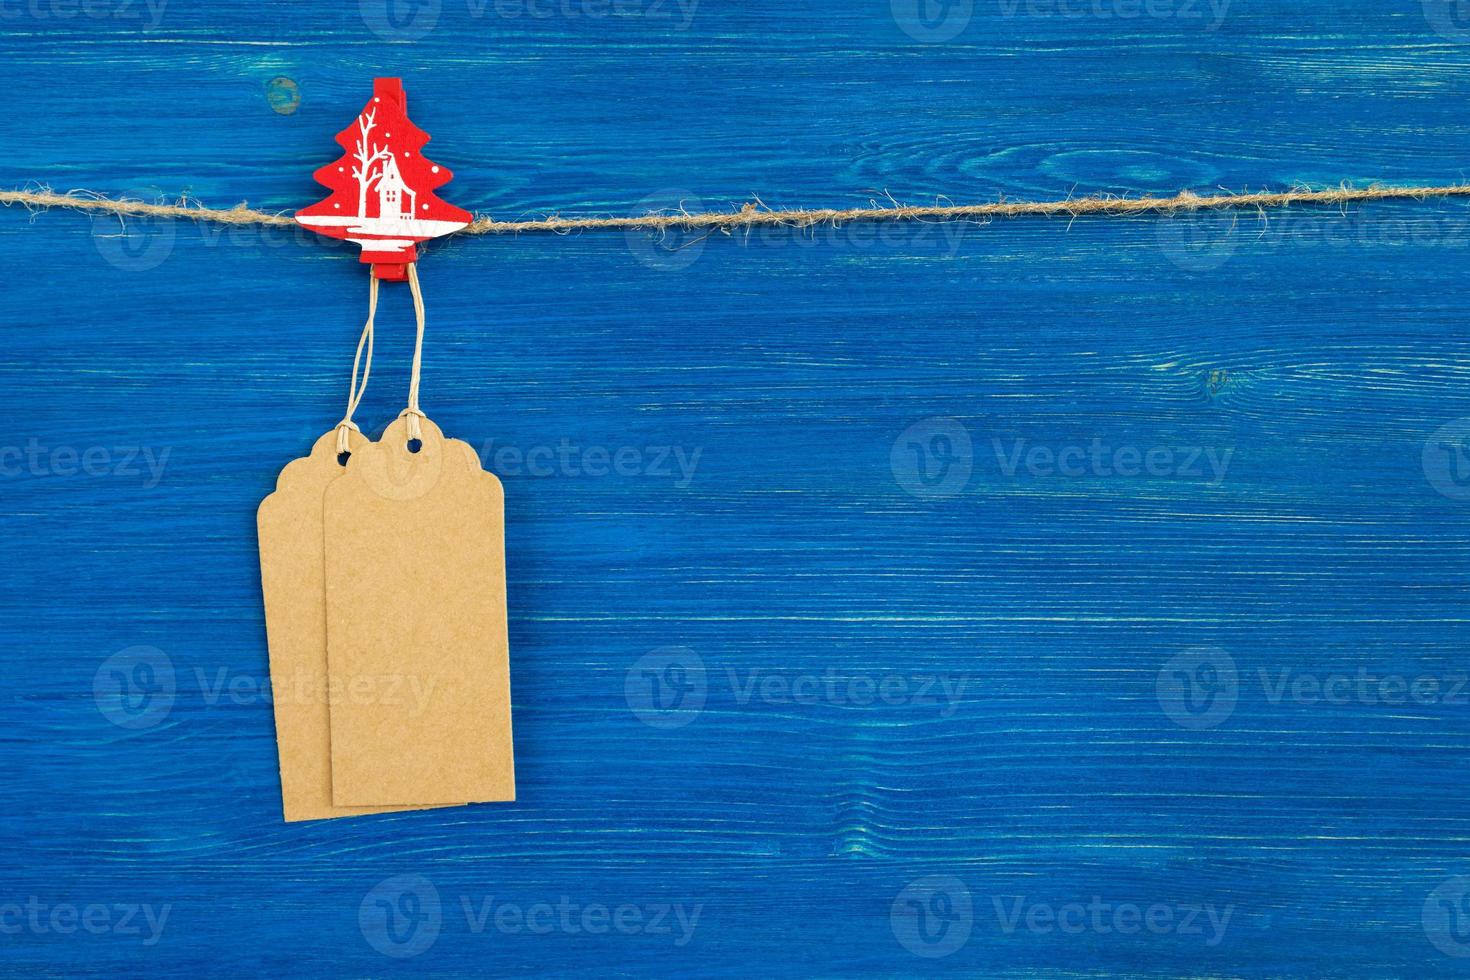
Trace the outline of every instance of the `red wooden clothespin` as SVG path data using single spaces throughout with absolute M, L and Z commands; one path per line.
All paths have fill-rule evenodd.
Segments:
M 469 225 L 473 215 L 438 198 L 432 191 L 453 179 L 450 170 L 422 156 L 421 150 L 431 137 L 408 119 L 403 81 L 397 78 L 375 78 L 373 96 L 352 125 L 336 136 L 346 155 L 314 172 L 314 178 L 333 192 L 327 199 L 297 212 L 294 218 L 303 226 L 326 236 L 356 242 L 362 249 L 361 261 L 372 264 L 372 275 L 383 281 L 404 281 L 407 277 L 407 266 L 417 260 L 416 243 L 455 232 Z

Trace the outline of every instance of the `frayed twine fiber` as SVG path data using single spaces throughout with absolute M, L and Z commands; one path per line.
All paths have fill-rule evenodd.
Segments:
M 1127 197 L 1093 196 L 1050 201 L 1000 202 L 970 205 L 906 206 L 889 198 L 890 204 L 848 209 L 770 209 L 757 199 L 733 211 L 690 212 L 679 210 L 620 217 L 551 217 L 503 222 L 487 216 L 477 217 L 462 233 L 475 234 L 566 233 L 584 230 L 738 230 L 766 226 L 806 226 L 824 223 L 922 221 L 980 221 L 1031 216 L 1119 216 L 1252 208 L 1262 210 L 1298 204 L 1339 205 L 1366 201 L 1470 196 L 1470 184 L 1453 185 L 1396 187 L 1376 185 L 1314 190 L 1304 187 L 1282 192 L 1253 192 L 1200 195 L 1185 190 L 1171 197 Z M 295 221 L 289 214 L 254 211 L 243 203 L 227 210 L 211 209 L 185 198 L 172 205 L 103 196 L 83 191 L 64 193 L 40 190 L 0 191 L 0 205 L 19 205 L 35 210 L 63 208 L 128 217 L 176 218 L 232 225 L 291 226 Z

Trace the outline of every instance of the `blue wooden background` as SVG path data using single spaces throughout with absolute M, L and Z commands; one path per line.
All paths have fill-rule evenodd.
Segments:
M 518 803 L 307 824 L 281 823 L 253 514 L 281 468 L 338 418 L 367 294 L 352 251 L 286 232 L 0 211 L 3 349 L 0 853 L 0 971 L 10 975 L 536 975 L 1437 976 L 1470 967 L 1467 660 L 1470 210 L 1439 200 L 1256 215 L 834 228 L 655 241 L 622 233 L 458 239 L 432 247 L 421 264 L 430 314 L 423 404 L 448 433 L 479 445 L 506 485 Z M 1250 188 L 1355 180 L 1455 183 L 1470 162 L 1470 25 L 1453 3 L 1064 0 L 431 0 L 327 4 L 16 0 L 0 5 L 6 107 L 0 182 L 290 210 L 323 195 L 311 180 L 379 74 L 401 74 L 433 157 L 457 171 L 447 199 L 499 217 L 738 205 L 756 194 L 771 207 Z M 387 291 L 364 427 L 390 421 L 405 395 L 412 319 L 402 289 Z

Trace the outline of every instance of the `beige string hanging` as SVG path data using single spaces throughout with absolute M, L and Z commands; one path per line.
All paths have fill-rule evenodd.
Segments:
M 422 358 L 422 351 L 425 329 L 425 308 L 415 263 L 409 263 L 407 267 L 407 276 L 414 305 L 416 321 L 416 334 L 407 407 L 401 412 L 399 418 L 407 417 L 406 433 L 410 441 L 420 440 L 422 436 L 421 421 L 426 417 L 419 405 L 419 394 Z
M 371 370 L 375 337 L 375 321 L 381 281 L 375 276 L 370 276 L 369 311 L 355 353 L 345 415 L 337 426 L 337 454 L 350 452 L 350 432 L 360 432 L 360 428 L 353 420 L 364 396 Z M 410 441 L 422 439 L 421 420 L 427 417 L 419 405 L 419 397 L 426 315 L 424 302 L 415 263 L 407 265 L 407 276 L 415 312 L 416 333 L 407 406 L 398 416 L 406 419 L 406 433 Z
M 354 359 L 347 406 L 343 419 L 337 424 L 337 452 L 339 456 L 350 451 L 350 432 L 358 432 L 361 428 L 352 420 L 365 393 L 373 357 L 374 325 L 379 293 L 379 283 L 376 277 L 370 277 L 370 295 L 368 316 L 358 343 Z M 366 347 L 366 363 L 363 367 L 360 386 L 358 380 L 359 366 L 363 359 L 364 347 Z

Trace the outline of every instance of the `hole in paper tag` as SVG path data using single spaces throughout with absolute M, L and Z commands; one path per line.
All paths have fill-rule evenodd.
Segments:
M 427 419 L 422 420 L 422 440 L 418 452 L 410 450 L 405 420 L 399 419 L 389 426 L 378 443 L 372 444 L 371 450 L 354 457 L 352 470 L 374 494 L 389 500 L 413 500 L 433 491 L 443 475 L 446 448 L 446 441 L 437 426 Z

